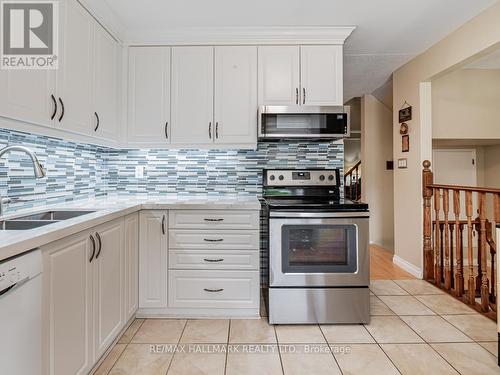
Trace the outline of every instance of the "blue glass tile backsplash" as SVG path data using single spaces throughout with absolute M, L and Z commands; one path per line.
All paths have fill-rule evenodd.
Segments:
M 0 129 L 0 147 L 10 144 L 21 144 L 31 148 L 36 152 L 47 171 L 47 178 L 39 180 L 34 179 L 30 160 L 24 154 L 14 153 L 5 155 L 0 161 L 0 195 L 12 197 L 24 196 L 30 202 L 20 202 L 9 205 L 8 211 L 40 204 L 52 203 L 116 193 L 181 194 L 243 194 L 261 196 L 262 168 L 305 168 L 309 167 L 330 168 L 343 168 L 343 143 L 259 143 L 257 150 L 253 150 L 141 149 L 112 149 L 8 130 Z M 145 166 L 144 178 L 135 179 L 135 168 L 139 165 Z

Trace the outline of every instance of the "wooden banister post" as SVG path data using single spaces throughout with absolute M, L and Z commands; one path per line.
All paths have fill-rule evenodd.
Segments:
M 483 312 L 487 312 L 489 309 L 489 284 L 487 274 L 487 253 L 486 220 L 486 193 L 478 193 L 479 201 L 479 208 L 480 230 L 480 248 L 477 250 L 481 252 L 481 286 L 480 290 L 481 298 L 481 308 Z
M 463 250 L 462 241 L 463 231 L 460 222 L 460 190 L 454 190 L 453 195 L 454 208 L 455 220 L 455 231 L 456 239 L 455 243 L 456 253 L 456 263 L 455 288 L 456 296 L 461 297 L 464 292 L 463 262 Z
M 469 269 L 468 284 L 468 298 L 469 304 L 474 305 L 475 301 L 475 284 L 474 277 L 473 238 L 473 228 L 472 217 L 473 213 L 472 192 L 470 191 L 466 191 L 466 205 L 467 227 L 467 252 Z
M 424 279 L 430 281 L 434 280 L 434 275 L 435 271 L 434 264 L 434 252 L 432 246 L 432 222 L 431 201 L 434 189 L 427 187 L 433 183 L 433 174 L 430 169 L 431 163 L 427 160 L 422 163 L 424 168 L 422 175 L 423 187 L 423 206 L 424 210 L 423 227 L 423 241 L 424 263 Z

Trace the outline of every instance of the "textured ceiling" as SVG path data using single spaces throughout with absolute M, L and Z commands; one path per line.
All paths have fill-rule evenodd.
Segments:
M 345 44 L 345 100 L 371 92 L 386 82 L 392 72 L 414 56 L 420 53 L 494 3 L 498 0 L 295 0 L 254 0 L 250 1 L 230 0 L 84 0 L 89 4 L 102 9 L 105 4 L 121 23 L 127 34 L 150 32 L 163 32 L 174 29 L 217 26 L 336 26 L 353 25 L 358 27 Z

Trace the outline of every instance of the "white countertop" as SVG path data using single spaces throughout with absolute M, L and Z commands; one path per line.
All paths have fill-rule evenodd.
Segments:
M 96 212 L 29 230 L 0 230 L 0 261 L 58 240 L 101 224 L 137 211 L 147 209 L 189 209 L 193 210 L 202 209 L 225 210 L 229 209 L 238 210 L 260 210 L 259 200 L 254 196 L 223 195 L 219 196 L 182 196 L 172 195 L 158 196 L 132 195 L 112 195 L 51 205 L 41 206 L 31 209 L 20 210 L 0 217 L 0 221 L 19 216 L 28 215 L 51 210 L 96 210 Z

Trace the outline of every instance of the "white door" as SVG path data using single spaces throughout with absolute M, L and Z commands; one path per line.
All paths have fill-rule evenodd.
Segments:
M 134 213 L 126 217 L 124 222 L 125 228 L 125 241 L 124 245 L 125 253 L 125 273 L 124 277 L 125 281 L 124 294 L 125 294 L 124 298 L 125 306 L 124 310 L 125 314 L 125 322 L 127 322 L 135 313 L 138 307 L 138 285 L 139 245 L 139 221 L 138 214 Z
M 51 70 L 0 70 L 0 116 L 23 121 L 40 125 L 53 127 L 56 112 L 55 71 Z
M 283 105 L 290 106 L 299 104 L 300 95 L 299 91 L 300 87 L 299 72 L 299 46 L 263 46 L 258 48 L 258 77 L 259 105 Z
M 57 93 L 59 109 L 56 121 L 56 127 L 64 130 L 87 135 L 93 133 L 93 116 L 92 103 L 93 37 L 93 21 L 85 10 L 75 1 L 60 2 L 62 20 L 60 34 L 61 43 L 59 67 L 57 74 Z
M 227 47 L 215 47 L 215 143 L 234 145 L 239 144 L 256 144 L 257 138 L 257 47 L 251 46 L 227 46 Z
M 173 47 L 172 52 L 172 144 L 188 145 L 193 144 L 212 144 L 215 136 L 215 127 L 213 121 L 213 74 L 213 47 Z
M 140 211 L 140 228 L 139 273 L 139 308 L 156 308 L 167 307 L 167 256 L 168 244 L 167 227 L 167 211 L 153 210 L 151 211 Z
M 477 186 L 476 155 L 476 150 L 472 149 L 433 149 L 433 155 L 432 168 L 434 176 L 434 182 L 437 184 L 471 186 Z M 465 194 L 463 191 L 460 196 L 461 204 L 461 218 L 465 218 L 466 209 L 465 200 Z M 450 207 L 450 220 L 454 220 L 453 206 L 453 196 L 451 191 L 449 195 Z M 473 194 L 473 216 L 476 215 L 477 202 Z M 444 206 L 441 201 L 441 213 Z
M 129 72 L 128 127 L 128 143 L 133 145 L 158 146 L 164 146 L 169 143 L 170 133 L 170 47 L 130 47 L 129 52 Z
M 97 359 L 103 354 L 119 332 L 122 326 L 122 311 L 123 303 L 122 299 L 123 283 L 122 273 L 123 269 L 122 265 L 124 253 L 123 252 L 123 221 L 119 219 L 114 221 L 107 223 L 92 230 L 95 235 L 97 247 L 94 263 L 94 357 Z
M 343 105 L 343 59 L 342 46 L 302 46 L 301 49 L 301 105 L 312 105 L 316 106 L 337 105 Z
M 85 232 L 60 241 L 55 244 L 48 245 L 43 249 L 44 259 L 44 319 L 46 323 L 44 327 L 44 355 L 46 372 L 51 375 L 87 374 L 93 364 L 94 359 L 91 351 L 92 299 L 92 265 L 89 261 L 92 251 L 89 233 Z
M 93 86 L 93 107 L 94 121 L 92 130 L 95 137 L 101 138 L 107 140 L 118 142 L 119 138 L 120 129 L 118 121 L 118 104 L 119 54 L 119 47 L 117 42 L 99 25 L 95 22 L 94 27 L 94 63 Z

